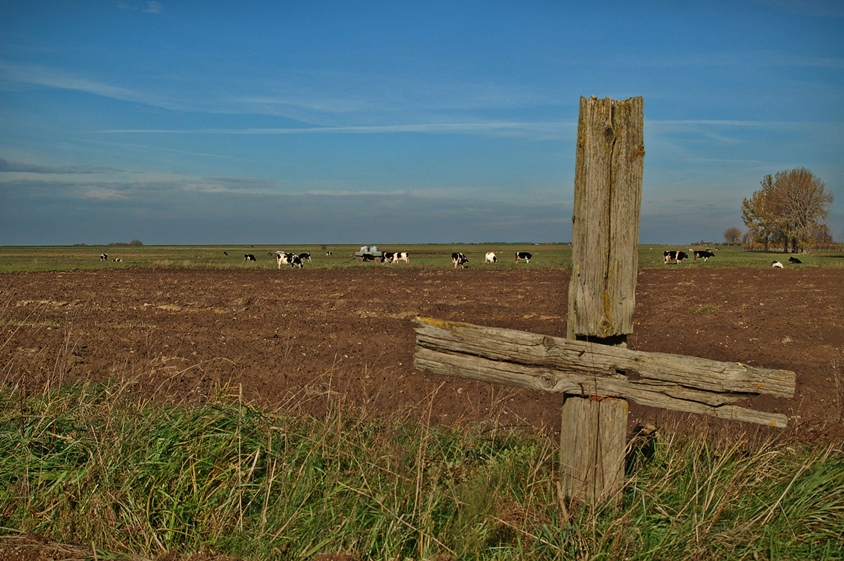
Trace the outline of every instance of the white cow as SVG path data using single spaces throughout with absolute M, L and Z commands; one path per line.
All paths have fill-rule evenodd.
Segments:
M 485 263 L 496 263 L 497 259 L 496 253 L 492 252 L 487 252 L 485 255 Z

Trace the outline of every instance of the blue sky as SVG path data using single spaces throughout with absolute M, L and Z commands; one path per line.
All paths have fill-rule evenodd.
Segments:
M 147 244 L 362 244 L 571 241 L 576 122 L 580 97 L 644 98 L 646 148 L 640 242 L 684 245 L 699 240 L 722 241 L 725 228 L 742 225 L 739 206 L 767 174 L 804 166 L 821 178 L 835 197 L 828 222 L 838 242 L 844 238 L 844 3 L 837 0 L 779 0 L 596 2 L 438 2 L 222 2 L 107 0 L 5 0 L 0 6 L 0 245 L 100 244 L 138 239 Z

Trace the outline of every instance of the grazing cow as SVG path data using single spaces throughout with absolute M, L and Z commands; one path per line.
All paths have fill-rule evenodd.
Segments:
M 102 253 L 99 258 L 100 258 L 101 261 L 108 261 L 108 254 L 106 253 Z
M 306 260 L 310 262 L 311 260 L 311 254 L 307 252 L 303 252 L 298 255 L 298 256 L 302 262 Z
M 802 261 L 799 259 L 795 257 L 791 256 L 788 261 L 792 264 L 802 264 Z
M 226 256 L 228 256 L 228 252 L 226 251 L 225 251 L 222 253 Z
M 532 257 L 532 254 L 528 252 L 521 251 L 517 251 L 516 253 L 515 251 L 515 262 L 519 263 L 518 262 L 518 261 L 523 260 L 528 264 L 529 264 Z
M 683 260 L 688 258 L 688 254 L 682 251 L 670 250 L 664 252 L 664 264 L 666 264 L 670 261 L 675 261 L 678 265 Z
M 492 252 L 487 252 L 485 255 L 485 263 L 496 263 L 497 259 L 496 253 Z
M 782 263 L 778 261 L 773 261 L 771 266 L 772 268 L 783 269 L 784 267 Z
M 246 253 L 248 254 L 244 254 L 244 260 L 248 262 L 251 261 L 256 261 L 256 258 L 254 254 L 252 254 Z
M 455 270 L 459 266 L 464 269 L 466 264 L 470 260 L 461 252 L 452 252 L 452 259 Z
M 409 264 L 409 252 L 384 252 L 382 255 L 382 261 L 385 263 L 396 263 L 399 261 L 404 261 Z
M 710 249 L 702 250 L 694 250 L 690 248 L 689 251 L 693 252 L 693 256 L 694 260 L 701 258 L 706 262 L 710 257 L 714 257 L 716 255 Z
M 274 253 L 277 260 L 277 263 L 279 270 L 283 264 L 291 264 L 295 255 L 295 254 L 280 250 Z
M 276 255 L 278 269 L 282 269 L 281 268 L 283 264 L 289 264 L 293 268 L 298 267 L 303 269 L 303 262 L 300 256 L 295 254 L 282 251 L 277 251 L 275 255 Z
M 112 262 L 122 262 L 122 258 L 118 258 L 120 257 L 112 259 Z
M 331 256 L 333 255 L 332 251 L 327 251 L 326 250 L 325 255 L 330 257 Z

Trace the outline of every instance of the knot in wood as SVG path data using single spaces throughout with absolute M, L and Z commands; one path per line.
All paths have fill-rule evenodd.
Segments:
M 539 378 L 540 382 L 541 382 L 542 386 L 548 389 L 552 389 L 556 384 L 556 377 L 551 373 L 546 371 L 541 374 Z
M 613 142 L 614 140 L 615 133 L 613 128 L 608 126 L 604 130 L 604 137 L 606 142 L 609 143 Z

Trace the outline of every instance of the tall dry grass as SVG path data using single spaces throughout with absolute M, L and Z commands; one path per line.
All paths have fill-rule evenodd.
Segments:
M 165 552 L 217 551 L 249 559 L 310 559 L 320 553 L 341 552 L 362 559 L 844 559 L 844 456 L 840 448 L 771 441 L 759 445 L 666 434 L 655 441 L 647 454 L 634 455 L 621 501 L 593 506 L 572 504 L 558 496 L 556 445 L 543 438 L 502 426 L 480 425 L 464 429 L 369 416 L 335 404 L 323 419 L 256 408 L 244 403 L 236 388 L 222 388 L 207 404 L 166 406 L 137 399 L 126 382 L 56 387 L 34 396 L 9 386 L 0 389 L 0 519 L 4 528 L 34 532 L 60 542 L 91 545 L 95 551 L 156 557 Z

